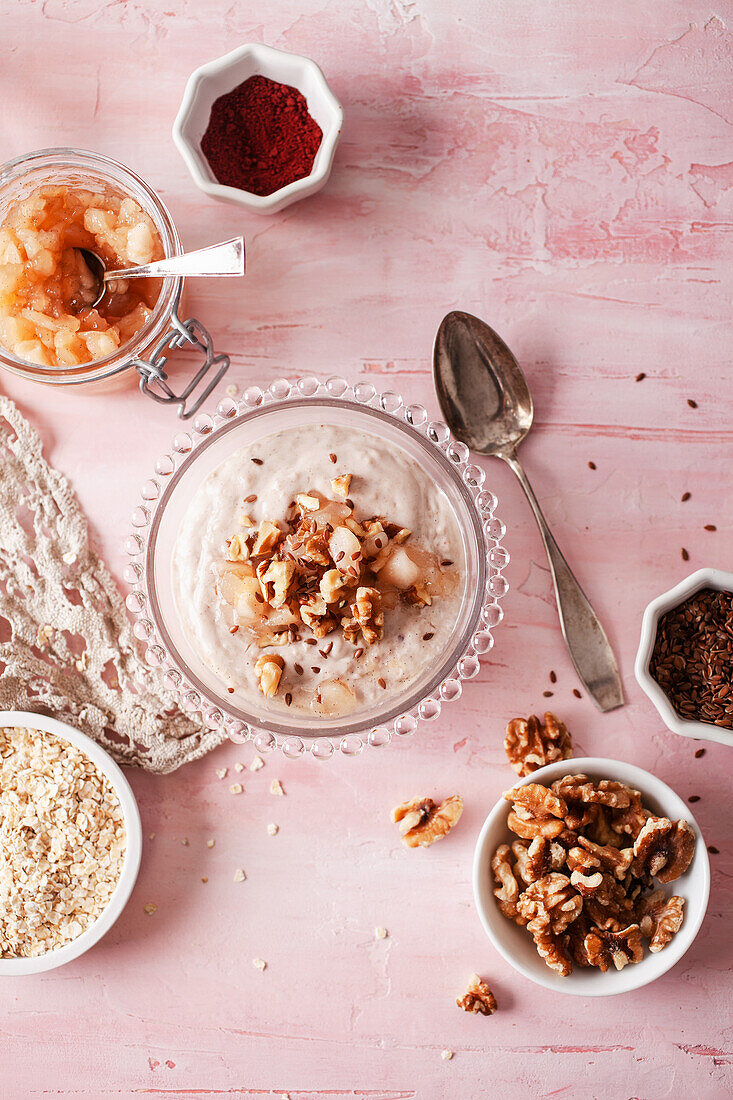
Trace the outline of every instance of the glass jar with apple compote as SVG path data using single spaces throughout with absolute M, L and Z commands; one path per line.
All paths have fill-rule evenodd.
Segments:
M 129 378 L 136 371 L 141 390 L 159 402 L 175 404 L 182 419 L 193 415 L 216 386 L 228 367 L 228 356 L 214 354 L 211 337 L 199 320 L 180 318 L 183 278 L 112 280 L 98 302 L 95 283 L 81 249 L 98 255 L 108 271 L 140 265 L 181 253 L 178 231 L 164 203 L 148 184 L 126 166 L 101 154 L 69 148 L 39 150 L 17 158 L 0 167 L 0 366 L 28 379 L 54 385 L 71 385 Z M 173 392 L 165 369 L 171 352 L 177 348 L 195 349 L 202 361 L 181 392 Z

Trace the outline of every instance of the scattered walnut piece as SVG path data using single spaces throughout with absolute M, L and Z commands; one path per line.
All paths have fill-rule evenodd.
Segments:
M 259 657 L 255 664 L 255 672 L 258 678 L 259 689 L 265 697 L 274 697 L 278 690 L 284 666 L 284 659 L 278 655 L 266 653 Z
M 543 724 L 536 715 L 531 715 L 528 719 L 514 718 L 507 725 L 505 743 L 505 751 L 514 770 L 523 777 L 543 766 L 561 759 L 568 759 L 572 757 L 572 739 L 566 727 L 552 712 L 545 712 Z
M 487 983 L 475 973 L 471 979 L 467 992 L 461 997 L 456 1000 L 457 1006 L 468 1012 L 488 1016 L 497 1011 L 497 1003 L 494 995 Z
M 431 798 L 423 799 L 416 798 L 397 807 L 392 812 L 392 821 L 400 824 L 400 830 L 404 844 L 412 848 L 420 846 L 426 847 L 446 836 L 459 820 L 463 809 L 463 803 L 459 794 L 448 798 L 438 805 Z

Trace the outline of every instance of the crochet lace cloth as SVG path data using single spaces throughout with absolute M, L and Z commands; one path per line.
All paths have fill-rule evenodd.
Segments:
M 211 750 L 225 739 L 223 732 L 207 730 L 198 721 L 180 711 L 175 695 L 167 691 L 141 659 L 122 597 L 104 563 L 90 547 L 87 523 L 67 479 L 44 460 L 40 438 L 9 398 L 0 395 L 0 709 L 30 711 L 50 715 L 81 729 L 104 747 L 119 763 L 134 764 L 152 772 L 167 773 Z

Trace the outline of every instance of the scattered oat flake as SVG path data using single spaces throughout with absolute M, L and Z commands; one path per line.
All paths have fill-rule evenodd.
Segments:
M 157 833 L 153 832 L 149 834 L 149 840 L 151 841 L 155 839 L 156 834 Z
M 274 779 L 271 784 L 270 789 L 271 794 L 279 796 L 284 796 L 285 792 L 279 779 Z
M 151 902 L 144 905 L 144 912 L 149 915 L 154 914 L 157 910 L 157 905 Z
M 74 563 L 77 559 L 76 553 L 72 551 L 69 551 L 63 554 L 63 562 L 69 565 Z
M 261 971 L 263 971 L 267 968 L 267 962 L 260 958 L 254 958 L 253 963 L 254 967 Z
M 268 835 L 273 836 L 277 835 L 279 831 L 279 826 L 274 823 L 270 823 L 267 827 L 267 831 Z
M 228 773 L 228 770 L 225 766 L 224 768 L 220 768 L 216 770 L 216 774 L 219 779 L 222 779 L 226 777 Z
M 227 386 L 225 391 L 227 395 L 231 397 L 235 397 L 238 393 L 238 386 L 232 383 Z
M 189 846 L 189 839 L 186 837 L 184 837 L 181 842 L 183 846 Z
M 441 1052 L 441 1058 L 444 1060 L 451 1060 L 453 1057 L 453 1051 L 449 1050 L 450 1049 L 446 1049 Z
M 250 770 L 257 771 L 264 767 L 264 762 L 261 757 L 257 756 L 252 761 L 250 765 Z
M 215 840 L 213 839 L 208 839 L 206 842 L 208 848 L 213 848 L 215 845 Z
M 244 769 L 244 765 L 240 762 L 236 762 L 234 766 L 234 770 L 239 773 L 241 773 Z
M 246 877 L 245 872 L 240 867 L 234 871 L 233 882 L 237 883 L 245 881 Z
M 230 785 L 229 789 L 230 793 L 235 794 L 241 794 L 243 791 L 243 787 L 241 783 L 235 783 Z
M 382 940 L 388 937 L 388 932 L 386 928 L 379 926 L 375 927 L 375 939 Z

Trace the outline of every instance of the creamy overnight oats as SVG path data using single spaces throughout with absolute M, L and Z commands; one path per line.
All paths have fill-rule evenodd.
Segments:
M 20 359 L 43 366 L 60 367 L 80 365 L 112 355 L 144 326 L 161 291 L 161 279 L 111 280 L 101 301 L 95 305 L 96 284 L 79 250 L 83 248 L 98 254 L 109 271 L 163 259 L 163 245 L 153 220 L 134 199 L 112 189 L 92 190 L 60 184 L 40 186 L 11 205 L 0 227 L 0 344 Z
M 194 651 L 224 684 L 227 693 L 247 704 L 325 716 L 346 714 L 403 691 L 444 653 L 459 614 L 465 575 L 463 541 L 454 513 L 442 490 L 403 449 L 358 429 L 325 424 L 288 428 L 236 451 L 201 484 L 187 508 L 173 548 L 173 589 L 181 624 Z

